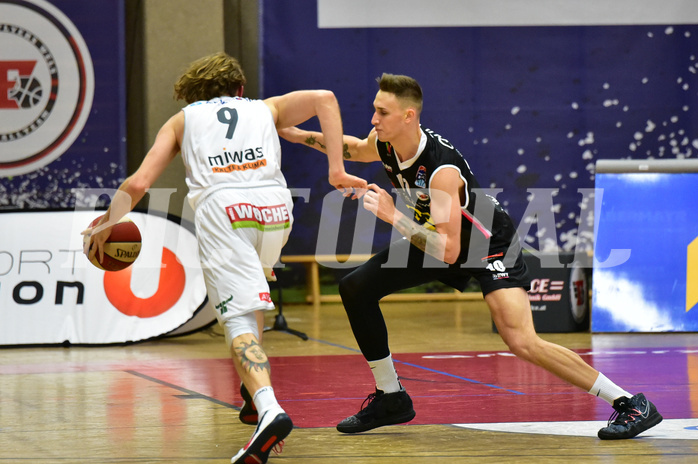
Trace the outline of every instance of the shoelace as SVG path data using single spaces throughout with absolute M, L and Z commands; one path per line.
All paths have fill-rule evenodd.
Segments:
M 610 417 L 607 425 L 617 424 L 619 425 L 626 424 L 630 421 L 635 421 L 635 416 L 641 414 L 640 411 L 634 408 L 626 408 L 622 412 L 614 411 Z
M 614 411 L 607 421 L 607 426 L 609 426 L 615 423 L 617 418 L 619 417 L 619 413 L 618 411 Z
M 272 450 L 273 451 L 275 455 L 279 455 L 282 453 L 284 445 L 284 440 L 282 440 L 273 447 Z
M 372 393 L 367 396 L 367 397 L 363 402 L 361 408 L 362 411 L 367 407 L 374 401 L 376 397 L 376 393 Z

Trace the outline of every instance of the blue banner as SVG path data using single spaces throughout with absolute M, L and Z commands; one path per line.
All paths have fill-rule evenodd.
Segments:
M 592 332 L 698 332 L 698 220 L 695 195 L 698 190 L 698 173 L 652 173 L 600 173 L 596 175 L 597 191 L 597 219 L 592 301 Z

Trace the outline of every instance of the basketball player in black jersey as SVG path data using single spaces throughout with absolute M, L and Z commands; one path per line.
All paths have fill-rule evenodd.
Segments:
M 499 333 L 511 351 L 518 357 L 543 368 L 562 379 L 607 401 L 615 410 L 611 420 L 597 435 L 602 439 L 632 438 L 663 420 L 654 405 L 641 393 L 632 396 L 585 362 L 580 356 L 568 349 L 541 339 L 535 332 L 527 291 L 530 287 L 530 280 L 522 255 L 516 228 L 508 215 L 495 199 L 478 191 L 478 183 L 461 153 L 443 137 L 420 125 L 423 92 L 417 81 L 407 76 L 385 74 L 380 78 L 371 122 L 374 127 L 366 139 L 344 136 L 346 159 L 361 162 L 381 161 L 388 176 L 408 209 L 398 208 L 391 194 L 372 183 L 363 196 L 364 207 L 399 231 L 406 239 L 395 242 L 387 249 L 375 255 L 340 281 L 339 289 L 355 338 L 375 377 L 376 391 L 371 393 L 358 413 L 340 422 L 336 428 L 343 433 L 363 432 L 381 426 L 409 422 L 415 415 L 411 399 L 400 383 L 390 353 L 386 326 L 379 305 L 380 298 L 397 291 L 435 281 L 440 281 L 462 291 L 471 278 L 477 279 Z M 323 134 L 292 128 L 279 133 L 288 140 L 324 151 Z

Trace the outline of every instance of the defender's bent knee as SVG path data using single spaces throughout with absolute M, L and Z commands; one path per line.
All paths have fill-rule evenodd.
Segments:
M 339 282 L 338 289 L 342 302 L 351 304 L 353 302 L 360 299 L 365 293 L 365 285 L 362 283 L 360 275 L 357 275 L 356 271 L 353 272 L 342 278 Z
M 534 364 L 539 364 L 538 360 L 540 357 L 543 350 L 542 341 L 539 337 L 532 338 L 514 337 L 512 339 L 503 339 L 512 354 L 521 359 Z

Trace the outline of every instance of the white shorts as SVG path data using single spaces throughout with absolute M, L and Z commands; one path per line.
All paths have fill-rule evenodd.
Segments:
M 289 190 L 282 187 L 236 187 L 220 188 L 209 195 L 196 207 L 195 222 L 200 257 L 209 299 L 217 310 L 218 319 L 222 322 L 232 317 L 258 310 L 274 310 L 266 277 L 278 260 L 292 228 L 292 198 Z

